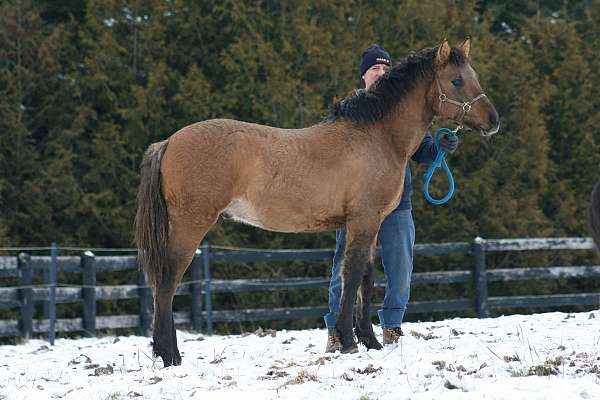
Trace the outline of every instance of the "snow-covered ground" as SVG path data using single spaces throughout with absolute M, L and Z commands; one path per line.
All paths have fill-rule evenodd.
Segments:
M 288 331 L 259 331 L 247 335 L 203 337 L 197 334 L 178 331 L 178 340 L 184 363 L 179 367 L 162 368 L 162 361 L 152 360 L 149 337 L 109 337 L 73 340 L 57 340 L 55 346 L 49 348 L 43 340 L 33 340 L 17 346 L 0 346 L 0 399 L 243 399 L 338 399 L 342 400 L 395 399 L 600 399 L 600 311 L 573 314 L 551 313 L 532 315 L 517 315 L 486 319 L 455 319 L 435 322 L 403 324 L 405 334 L 398 346 L 378 351 L 367 351 L 362 347 L 357 355 L 325 354 L 326 332 L 322 330 Z M 382 331 L 375 327 L 378 336 Z

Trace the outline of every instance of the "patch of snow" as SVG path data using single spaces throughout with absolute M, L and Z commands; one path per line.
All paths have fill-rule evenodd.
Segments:
M 260 330 L 251 334 L 207 337 L 197 333 L 177 331 L 178 341 L 183 360 L 182 366 L 162 368 L 162 360 L 151 357 L 150 338 L 136 336 L 71 339 L 58 339 L 52 348 L 44 340 L 32 340 L 16 346 L 0 346 L 0 399 L 7 399 L 233 399 L 255 400 L 274 399 L 415 399 L 600 399 L 600 320 L 596 311 L 576 314 L 548 313 L 533 315 L 516 315 L 485 319 L 460 318 L 434 322 L 403 323 L 404 334 L 397 346 L 388 346 L 379 351 L 361 349 L 357 354 L 324 353 L 327 335 L 325 330 L 280 331 Z M 381 339 L 381 329 L 376 325 L 375 332 Z

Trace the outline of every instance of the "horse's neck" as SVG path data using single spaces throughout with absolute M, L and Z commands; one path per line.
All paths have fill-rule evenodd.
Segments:
M 418 148 L 423 139 L 426 131 L 432 123 L 434 117 L 434 113 L 429 100 L 430 96 L 429 90 L 431 82 L 424 80 L 417 85 L 397 104 L 395 108 L 390 114 L 384 126 L 387 134 L 391 134 L 392 143 L 398 155 L 405 159 L 410 158 Z

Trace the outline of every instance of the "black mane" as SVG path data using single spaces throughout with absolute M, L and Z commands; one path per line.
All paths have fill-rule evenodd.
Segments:
M 425 77 L 430 76 L 433 71 L 435 58 L 439 47 L 433 47 L 410 55 L 391 68 L 391 70 L 379 79 L 375 86 L 369 90 L 358 90 L 348 97 L 336 103 L 325 120 L 334 121 L 342 119 L 347 119 L 356 123 L 369 123 L 379 120 L 389 112 L 394 104 L 400 100 L 414 87 L 417 82 Z M 450 63 L 457 65 L 463 65 L 466 61 L 464 54 L 457 48 L 451 48 Z

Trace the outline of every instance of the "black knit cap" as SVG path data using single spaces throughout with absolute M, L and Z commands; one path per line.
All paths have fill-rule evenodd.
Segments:
M 361 57 L 360 70 L 360 77 L 362 77 L 369 68 L 376 64 L 383 64 L 391 67 L 392 62 L 391 58 L 389 54 L 384 48 L 377 44 L 374 44 L 364 50 Z

